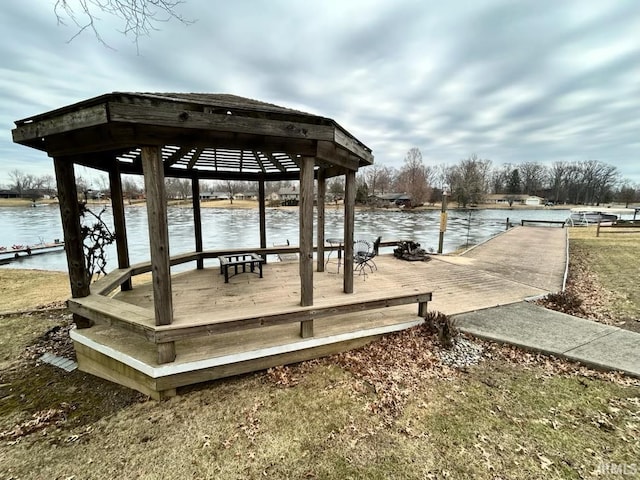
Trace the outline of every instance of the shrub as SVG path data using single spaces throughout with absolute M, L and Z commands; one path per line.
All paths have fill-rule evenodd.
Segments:
M 460 333 L 455 326 L 455 322 L 447 315 L 438 311 L 429 311 L 426 316 L 423 328 L 428 335 L 437 334 L 438 340 L 441 345 L 446 348 L 450 348 L 453 347 L 455 337 Z
M 542 302 L 547 308 L 569 314 L 579 314 L 583 311 L 581 307 L 583 302 L 576 294 L 570 291 L 562 291 L 564 292 L 551 293 L 544 297 Z

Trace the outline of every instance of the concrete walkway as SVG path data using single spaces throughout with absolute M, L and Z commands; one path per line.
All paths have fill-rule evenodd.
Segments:
M 518 301 L 509 304 L 459 313 L 453 316 L 459 329 L 474 336 L 510 344 L 579 362 L 595 368 L 621 371 L 640 378 L 640 334 L 546 309 L 525 301 Z M 564 281 L 567 253 L 566 230 L 546 227 L 517 227 L 459 256 L 441 260 L 485 272 L 490 272 L 509 281 L 549 292 L 561 291 Z
M 585 365 L 600 369 L 621 371 L 636 377 L 640 377 L 640 334 L 546 309 L 528 302 L 520 302 L 513 304 L 453 316 L 460 330 L 477 337 L 509 344 L 579 362 Z

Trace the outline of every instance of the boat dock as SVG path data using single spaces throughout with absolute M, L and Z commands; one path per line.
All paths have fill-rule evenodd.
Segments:
M 0 265 L 7 264 L 15 260 L 35 255 L 57 252 L 64 249 L 64 243 L 57 239 L 52 242 L 43 242 L 31 245 L 14 245 L 10 247 L 0 247 Z

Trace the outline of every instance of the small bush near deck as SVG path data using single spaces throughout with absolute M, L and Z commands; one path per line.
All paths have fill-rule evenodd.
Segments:
M 453 348 L 454 340 L 459 333 L 451 317 L 439 311 L 431 311 L 426 314 L 424 327 L 427 334 L 436 334 L 441 345 L 446 348 Z
M 551 293 L 544 297 L 543 302 L 546 307 L 554 310 L 573 315 L 578 315 L 579 317 L 582 310 L 582 305 L 583 301 L 573 292 L 566 290 L 565 291 L 556 293 Z

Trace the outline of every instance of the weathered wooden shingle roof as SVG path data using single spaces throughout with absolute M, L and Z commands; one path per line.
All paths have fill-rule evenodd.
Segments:
M 356 170 L 373 162 L 372 151 L 332 119 L 252 99 L 226 94 L 184 93 L 130 93 L 114 92 L 17 121 L 13 136 L 15 142 L 46 151 L 50 156 L 69 159 L 75 162 L 107 171 L 116 161 L 123 173 L 141 173 L 141 148 L 146 145 L 161 146 L 166 175 L 181 177 L 253 179 L 292 179 L 299 175 L 299 161 L 302 156 L 315 156 L 316 169 L 324 168 L 327 177 L 348 170 Z

